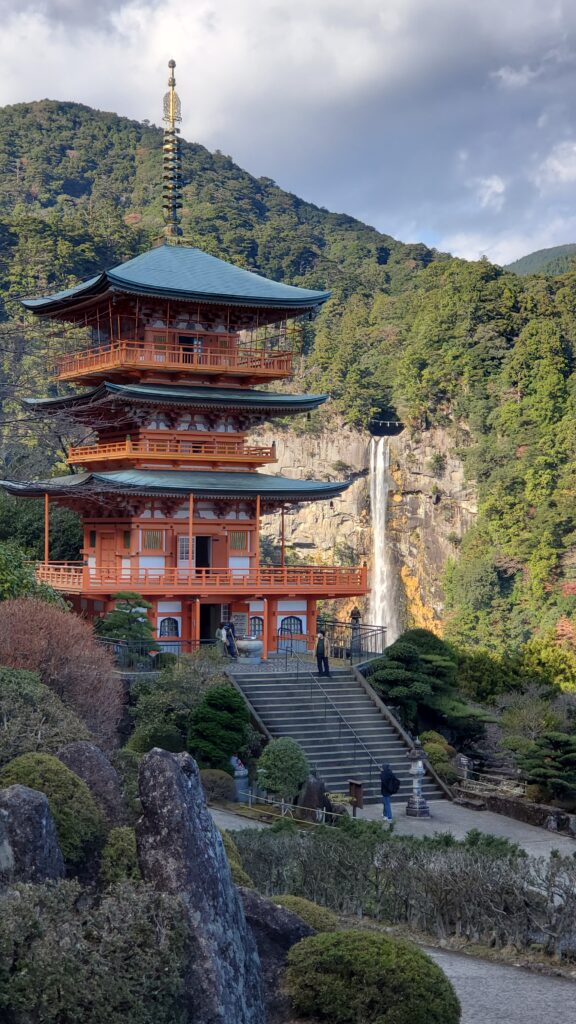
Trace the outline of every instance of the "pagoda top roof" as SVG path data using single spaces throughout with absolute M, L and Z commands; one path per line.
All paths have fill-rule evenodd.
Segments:
M 275 415 L 311 411 L 327 401 L 328 395 L 297 395 L 253 389 L 231 388 L 218 388 L 210 386 L 200 386 L 148 384 L 124 384 L 104 382 L 95 388 L 80 393 L 54 398 L 32 398 L 23 400 L 30 407 L 40 411 L 80 410 L 103 404 L 119 401 L 128 405 L 134 402 L 139 403 L 174 405 L 198 408 L 244 409 L 251 411 L 267 411 Z
M 327 291 L 317 291 L 276 282 L 227 262 L 193 247 L 165 244 L 149 250 L 126 262 L 103 272 L 72 288 L 39 298 L 30 298 L 23 300 L 24 307 L 37 315 L 59 314 L 111 292 L 118 292 L 206 304 L 229 305 L 294 311 L 311 309 L 326 301 L 331 293 Z
M 173 470 L 156 472 L 130 469 L 109 472 L 74 474 L 42 481 L 0 481 L 0 486 L 11 494 L 34 497 L 46 494 L 59 498 L 80 497 L 114 492 L 150 496 L 187 496 L 191 494 L 200 498 L 238 499 L 260 496 L 264 503 L 293 502 L 328 499 L 339 496 L 349 485 L 351 481 L 333 482 L 293 479 L 259 473 Z

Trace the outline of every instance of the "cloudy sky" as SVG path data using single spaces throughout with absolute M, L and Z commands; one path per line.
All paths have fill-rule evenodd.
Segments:
M 274 178 L 281 186 L 323 206 L 354 215 L 405 241 L 421 240 L 470 259 L 483 254 L 501 264 L 538 248 L 576 240 L 576 0 L 281 0 L 16 0 L 0 0 L 0 105 L 43 98 L 77 101 L 160 124 L 167 59 L 176 58 L 177 88 L 183 101 L 183 136 L 227 153 L 252 173 Z

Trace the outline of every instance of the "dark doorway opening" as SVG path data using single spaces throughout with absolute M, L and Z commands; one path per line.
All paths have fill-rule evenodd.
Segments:
M 197 536 L 195 540 L 195 568 L 209 568 L 211 565 L 211 536 Z
M 219 604 L 200 604 L 200 639 L 201 643 L 214 642 L 216 631 L 220 623 L 222 614 L 222 606 Z

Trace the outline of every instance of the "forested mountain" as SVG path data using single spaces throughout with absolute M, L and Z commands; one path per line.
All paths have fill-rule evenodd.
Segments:
M 507 265 L 505 269 L 522 276 L 537 273 L 542 273 L 555 276 L 567 273 L 576 268 L 576 242 L 535 251 Z
M 514 649 L 533 632 L 551 629 L 561 615 L 572 616 L 576 599 L 562 596 L 562 585 L 576 550 L 574 504 L 576 372 L 576 273 L 555 277 L 522 277 L 486 262 L 466 263 L 418 244 L 404 245 L 349 217 L 328 212 L 281 190 L 269 179 L 255 179 L 221 154 L 183 143 L 185 241 L 291 284 L 332 288 L 333 297 L 309 329 L 301 384 L 330 390 L 334 408 L 352 423 L 363 426 L 390 409 L 415 433 L 433 424 L 445 426 L 479 491 L 480 513 L 445 581 L 450 633 L 464 643 Z M 64 343 L 45 328 L 14 323 L 22 317 L 17 298 L 71 284 L 146 248 L 160 231 L 161 130 L 75 104 L 46 101 L 0 109 L 0 209 L 3 378 L 0 411 L 4 418 L 2 457 L 6 472 L 25 474 L 33 466 L 54 462 L 56 448 L 23 420 L 17 400 L 25 394 L 48 390 L 47 355 Z

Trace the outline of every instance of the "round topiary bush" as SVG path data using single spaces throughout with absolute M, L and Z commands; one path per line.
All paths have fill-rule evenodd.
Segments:
M 233 778 L 228 773 L 218 769 L 201 769 L 200 776 L 204 792 L 207 802 L 216 801 L 226 801 L 230 802 L 235 800 L 235 786 Z
M 429 1024 L 460 1024 L 460 1005 L 452 986 L 439 967 L 423 952 L 406 942 L 381 934 L 347 931 L 316 935 L 302 940 L 289 951 L 286 987 L 297 1013 L 303 1017 L 335 1024 Z
M 71 865 L 79 865 L 87 856 L 101 845 L 105 834 L 104 819 L 86 784 L 55 757 L 44 754 L 28 753 L 14 759 L 0 771 L 0 788 L 19 784 L 44 793 L 48 799 L 50 810 L 56 826 L 59 842 L 65 861 Z
M 273 896 L 273 901 L 297 915 L 318 933 L 336 931 L 339 927 L 339 918 L 330 910 L 302 897 L 290 895 Z
M 100 867 L 100 879 L 105 884 L 112 884 L 125 881 L 140 881 L 141 875 L 138 860 L 135 832 L 133 828 L 123 826 L 110 829 L 107 840 L 102 852 Z
M 141 725 L 136 728 L 126 745 L 127 749 L 135 753 L 142 754 L 156 747 L 172 752 L 177 753 L 184 751 L 186 745 L 178 728 L 170 723 L 160 723 L 153 725 Z
M 269 792 L 280 797 L 284 800 L 293 800 L 308 777 L 310 769 L 306 755 L 298 743 L 290 737 L 282 737 L 270 741 L 259 758 L 257 765 L 259 785 Z

